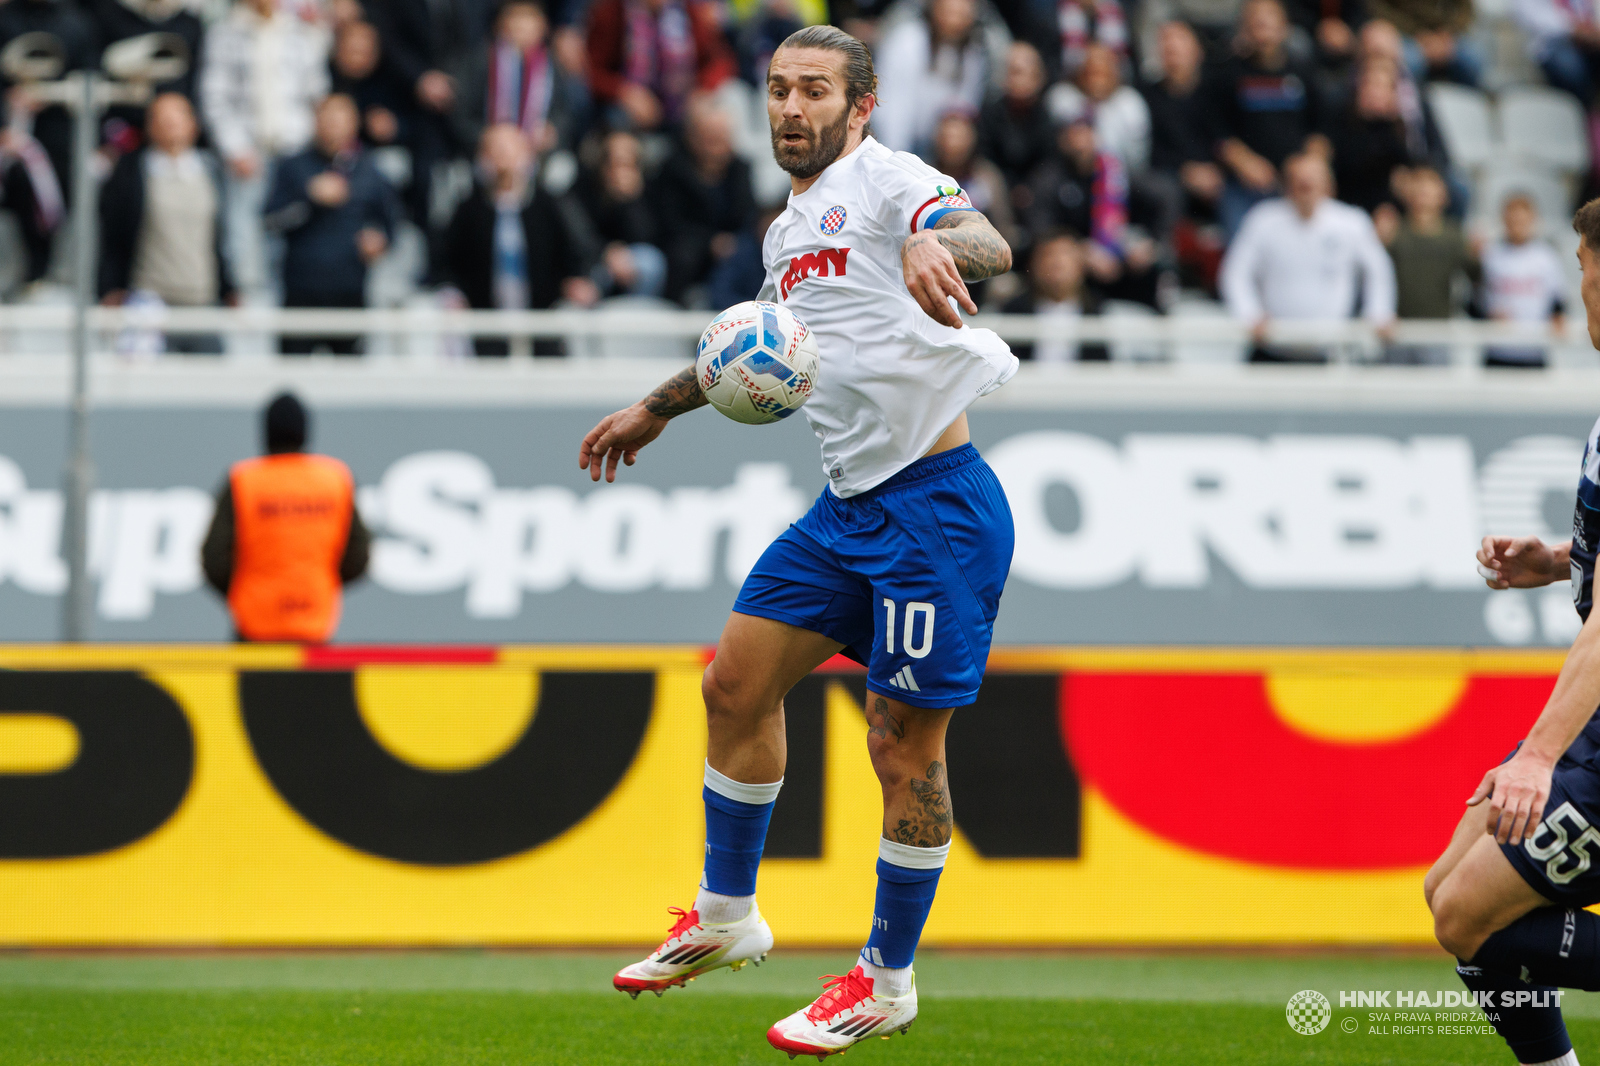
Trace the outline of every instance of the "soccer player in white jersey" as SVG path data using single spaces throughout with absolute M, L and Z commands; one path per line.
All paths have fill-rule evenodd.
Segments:
M 820 440 L 827 483 L 812 509 L 768 548 L 742 587 L 702 686 L 710 731 L 703 785 L 708 839 L 699 893 L 655 953 L 615 975 L 615 988 L 660 993 L 710 969 L 764 959 L 774 939 L 755 902 L 756 873 L 785 766 L 784 697 L 791 687 L 838 652 L 868 666 L 868 750 L 884 794 L 877 897 L 866 946 L 848 974 L 832 976 L 818 1000 L 772 1026 L 767 1039 L 781 1051 L 825 1057 L 868 1037 L 904 1032 L 917 1015 L 912 960 L 949 847 L 953 824 L 943 739 L 953 710 L 974 702 L 1014 544 L 1010 511 L 998 481 L 970 443 L 965 408 L 1015 374 L 1017 359 L 994 333 L 964 326 L 952 303 L 977 311 L 964 283 L 1008 271 L 1010 248 L 949 177 L 875 142 L 868 129 L 877 85 L 868 49 L 838 29 L 818 25 L 789 36 L 769 62 L 767 102 L 775 157 L 793 179 L 788 206 L 766 235 L 764 299 L 783 301 L 816 336 L 822 358 L 817 386 L 803 410 Z M 607 417 L 582 441 L 579 464 L 609 481 L 679 415 L 706 404 L 691 366 L 631 407 Z

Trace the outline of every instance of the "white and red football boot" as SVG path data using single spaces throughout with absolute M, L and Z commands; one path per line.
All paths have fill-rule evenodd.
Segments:
M 812 1004 L 773 1025 L 767 1035 L 769 1042 L 792 1059 L 799 1055 L 815 1055 L 819 1061 L 833 1054 L 841 1053 L 860 1041 L 875 1036 L 885 1038 L 908 1030 L 918 1014 L 914 974 L 910 989 L 902 997 L 873 993 L 874 980 L 865 976 L 858 964 L 848 975 L 826 975 L 827 988 Z
M 668 987 L 681 986 L 707 972 L 723 967 L 740 971 L 748 961 L 760 965 L 774 944 L 772 932 L 752 899 L 750 912 L 740 921 L 720 924 L 702 924 L 696 910 L 668 909 L 677 919 L 670 929 L 667 938 L 649 957 L 618 972 L 614 979 L 614 987 L 636 999 L 641 992 L 652 991 L 659 997 Z

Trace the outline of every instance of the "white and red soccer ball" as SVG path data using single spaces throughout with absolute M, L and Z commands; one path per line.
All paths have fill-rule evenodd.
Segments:
M 805 403 L 816 384 L 820 355 L 814 336 L 788 309 L 777 303 L 750 300 L 724 310 L 705 330 L 698 345 L 696 373 L 702 391 L 712 405 L 732 420 L 747 424 L 767 424 L 787 417 Z

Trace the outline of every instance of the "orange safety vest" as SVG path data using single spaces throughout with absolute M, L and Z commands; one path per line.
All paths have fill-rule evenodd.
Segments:
M 229 472 L 235 520 L 234 568 L 227 601 L 239 633 L 249 640 L 322 642 L 330 638 L 338 625 L 341 601 L 340 563 L 347 544 L 353 509 L 353 478 L 348 468 L 339 460 L 319 455 L 292 453 L 265 456 L 236 463 Z

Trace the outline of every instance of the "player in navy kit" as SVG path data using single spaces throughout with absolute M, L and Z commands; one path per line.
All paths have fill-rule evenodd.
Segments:
M 702 686 L 708 714 L 709 750 L 704 774 L 707 838 L 700 892 L 654 953 L 616 974 L 616 989 L 659 994 L 711 969 L 762 960 L 774 939 L 755 901 L 757 866 L 785 767 L 783 695 L 816 667 L 840 652 L 868 666 L 867 745 L 884 794 L 877 894 L 867 943 L 850 971 L 832 979 L 819 999 L 772 1025 L 767 1039 L 781 1051 L 827 1057 L 865 1039 L 906 1031 L 918 1012 L 912 962 L 954 829 L 943 737 L 953 711 L 975 701 L 1014 544 L 1011 517 L 1000 483 L 969 442 L 965 408 L 1015 374 L 1018 361 L 996 334 L 964 325 L 951 302 L 976 312 L 964 282 L 1009 270 L 1010 248 L 954 182 L 909 154 L 890 151 L 869 136 L 876 81 L 866 46 L 838 29 L 817 25 L 790 36 L 769 62 L 767 100 L 774 155 L 793 180 L 787 209 L 770 227 L 762 252 L 767 276 L 761 299 L 783 301 L 816 337 L 821 360 L 816 386 L 802 411 L 820 440 L 826 485 L 813 508 L 768 548 L 743 585 Z M 610 479 L 676 417 L 707 403 L 691 366 L 639 404 L 605 418 L 583 441 L 579 464 Z
M 1521 1063 L 1545 1066 L 1579 1066 L 1561 1015 L 1559 988 L 1600 989 L 1600 917 L 1582 909 L 1600 902 L 1600 711 L 1600 617 L 1592 611 L 1596 553 L 1600 530 L 1600 424 L 1589 435 L 1580 474 L 1572 541 L 1549 546 L 1534 538 L 1485 537 L 1477 558 L 1490 589 L 1532 588 L 1570 579 L 1576 608 L 1584 623 L 1565 661 L 1552 694 L 1528 736 L 1505 762 L 1489 770 L 1475 792 L 1448 848 L 1426 877 L 1424 888 L 1440 944 L 1459 958 L 1458 972 Z M 1583 297 L 1591 343 L 1600 349 L 1600 199 L 1576 212 Z

